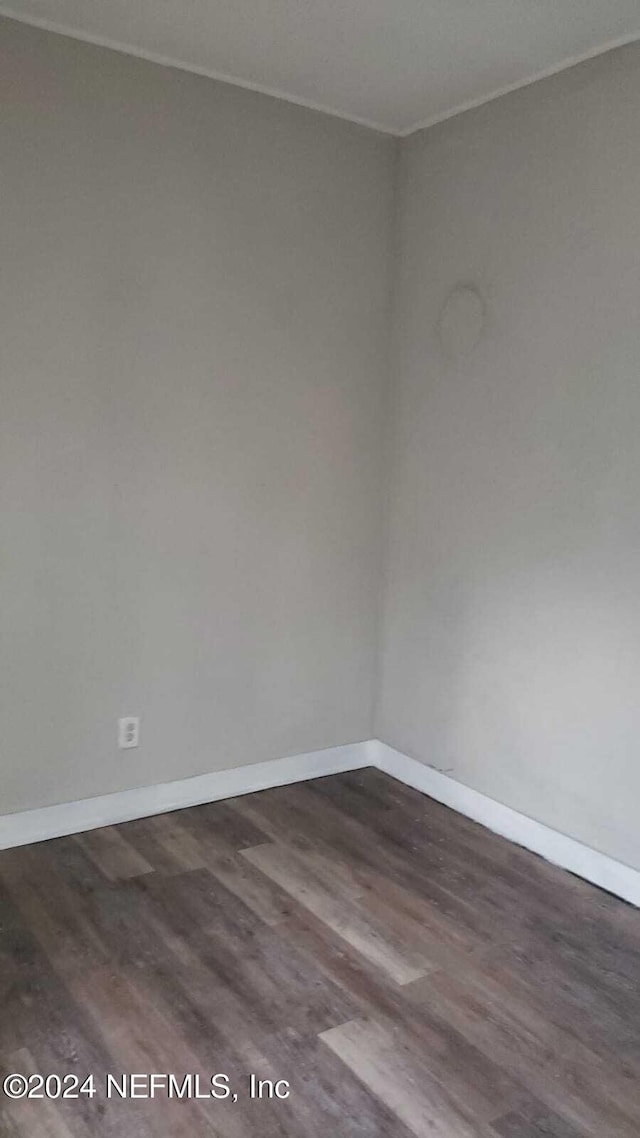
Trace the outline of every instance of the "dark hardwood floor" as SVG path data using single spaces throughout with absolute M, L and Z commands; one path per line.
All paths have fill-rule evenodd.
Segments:
M 94 1097 L 11 1100 L 0 1091 L 0 1133 L 8 1138 L 206 1138 L 640 1138 L 640 912 L 505 841 L 373 769 L 265 792 L 0 853 L 0 1063 L 3 1073 L 94 1076 Z M 170 1097 L 161 1079 L 154 1099 L 106 1097 L 106 1075 L 198 1075 L 201 1095 L 209 1092 L 211 1074 L 225 1073 L 238 1101 Z M 288 1099 L 249 1097 L 249 1075 L 291 1084 Z

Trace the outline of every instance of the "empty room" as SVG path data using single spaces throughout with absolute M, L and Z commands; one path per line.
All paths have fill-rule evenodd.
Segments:
M 640 3 L 632 0 L 9 0 L 0 17 L 0 1138 L 640 1138 Z

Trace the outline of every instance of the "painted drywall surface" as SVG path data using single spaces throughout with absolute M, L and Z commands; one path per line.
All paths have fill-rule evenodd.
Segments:
M 416 136 L 403 147 L 401 183 L 402 253 L 397 295 L 395 429 L 378 735 L 386 742 L 504 803 L 636 867 L 640 866 L 640 371 L 640 48 L 616 52 Z M 484 327 L 476 345 L 477 314 L 442 309 L 455 286 L 477 288 L 484 302 Z
M 380 531 L 380 447 L 385 361 L 393 142 L 374 133 L 256 95 L 3 21 L 0 25 L 0 239 L 1 245 L 0 586 L 2 591 L 0 814 L 360 740 L 371 735 Z M 116 752 L 116 718 L 127 713 L 142 716 L 142 744 L 137 751 Z

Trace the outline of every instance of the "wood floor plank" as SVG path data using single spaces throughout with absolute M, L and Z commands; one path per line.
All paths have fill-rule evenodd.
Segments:
M 200 814 L 185 821 L 181 812 L 178 824 L 197 850 L 200 866 L 205 868 L 223 885 L 238 897 L 258 916 L 267 924 L 274 924 L 290 915 L 292 907 L 291 900 L 271 879 L 257 870 L 240 855 L 247 843 L 258 838 L 263 841 L 264 835 L 240 816 L 229 810 L 222 818 L 224 827 L 213 823 L 210 815 Z M 211 841 L 212 827 L 215 835 Z
M 236 852 L 265 842 L 267 835 L 261 827 L 234 809 L 235 798 L 226 802 L 215 802 L 201 805 L 183 810 L 178 813 L 181 824 L 197 835 L 205 837 L 209 850 L 217 849 L 221 852 Z M 242 801 L 248 801 L 245 796 Z
M 55 858 L 42 844 L 24 849 L 4 851 L 0 861 L 0 878 L 3 882 L 7 893 L 24 919 L 25 927 L 31 930 L 53 968 L 61 975 L 80 969 L 89 969 L 104 963 L 107 957 L 107 950 L 86 916 L 84 899 L 59 870 Z
M 640 1104 L 637 1083 L 629 1083 L 614 1064 L 607 1063 L 571 1036 L 553 1027 L 529 1006 L 522 1006 L 506 993 L 496 992 L 481 973 L 472 974 L 469 969 L 464 977 L 442 970 L 415 984 L 407 995 L 448 1021 L 470 1041 L 493 1056 L 494 1060 L 550 1108 L 592 1137 L 597 1138 L 610 1126 L 618 1138 L 631 1138 L 638 1133 L 640 1122 Z
M 493 1128 L 498 1138 L 582 1138 L 583 1132 L 577 1130 L 573 1125 L 541 1105 L 537 1103 L 520 1111 L 512 1112 L 495 1122 Z
M 384 928 L 372 912 L 364 912 L 353 899 L 348 903 L 331 895 L 327 887 L 293 859 L 287 847 L 269 844 L 243 851 L 243 856 L 278 884 L 300 903 L 326 923 L 365 957 L 386 972 L 401 985 L 426 975 L 432 965 L 426 955 L 408 945 L 403 945 L 391 927 Z
M 18 1132 L 28 1132 L 32 1138 L 73 1138 L 74 1131 L 68 1126 L 55 1102 L 45 1098 L 38 1100 L 23 1099 L 17 1100 L 6 1099 L 6 1110 Z M 29 1075 L 38 1073 L 38 1066 L 28 1048 L 23 1048 L 3 1059 L 0 1068 L 3 1078 L 6 1073 L 20 1072 Z
M 195 838 L 180 822 L 179 817 L 174 813 L 161 815 L 149 820 L 155 836 L 166 852 L 168 856 L 174 860 L 180 871 L 203 868 L 205 864 L 205 857 L 201 848 Z
M 589 976 L 560 955 L 549 951 L 549 945 L 542 937 L 537 944 L 511 945 L 484 954 L 482 963 L 485 971 L 508 997 L 530 1005 L 549 1023 L 588 1045 L 591 1050 L 605 1058 L 615 1055 L 624 1077 L 640 1080 L 640 1043 L 638 1032 L 639 1014 L 637 989 L 630 991 L 626 1000 L 622 995 L 614 999 L 598 977 Z
M 4 887 L 0 885 L 0 961 L 12 960 L 15 965 L 10 982 L 4 993 L 0 1018 L 0 1055 L 5 1065 L 9 1055 L 25 1052 L 32 1058 L 35 1070 L 42 1074 L 75 1074 L 82 1082 L 88 1073 L 110 1070 L 111 1059 L 85 1008 L 76 1002 L 66 983 L 55 971 L 47 956 L 45 947 L 38 940 Z M 122 1134 L 125 1116 L 133 1138 L 144 1132 L 136 1130 L 137 1108 L 123 1110 L 117 1102 L 108 1113 L 103 1113 L 103 1104 L 96 1099 L 89 1100 L 81 1096 L 78 1100 L 60 1107 L 61 1114 L 75 1138 L 88 1138 L 97 1133 L 102 1138 L 116 1138 Z M 12 1124 L 22 1138 L 31 1135 L 30 1123 L 18 1124 L 18 1113 L 12 1112 Z M 4 1065 L 4 1073 L 12 1073 Z
M 417 1138 L 478 1138 L 480 1121 L 473 1123 L 467 1119 L 437 1082 L 414 1057 L 404 1039 L 389 1034 L 373 1021 L 355 1021 L 323 1033 L 321 1038 L 342 1060 L 398 1117 Z
M 152 872 L 153 867 L 127 842 L 118 827 L 105 827 L 78 835 L 76 840 L 103 873 L 107 879 L 114 881 Z
M 170 1072 L 199 1074 L 207 1083 L 207 1072 L 202 1069 L 195 1054 L 184 1037 L 146 1000 L 126 973 L 104 969 L 69 985 L 74 997 L 89 1013 L 111 1056 L 113 1072 Z M 189 1101 L 181 1102 L 164 1100 L 160 1111 L 156 1102 L 146 1103 L 147 1124 L 167 1138 L 179 1138 L 193 1130 L 215 1138 L 216 1131 L 210 1113 L 212 1104 Z
M 412 1138 L 412 1133 L 393 1110 L 343 1063 L 339 1056 L 323 1042 L 321 1037 L 305 1038 L 292 1031 L 285 1031 L 274 1038 L 268 1048 L 272 1063 L 278 1065 L 279 1069 L 292 1071 L 293 1086 L 304 1087 L 304 1094 L 292 1096 L 293 1124 L 290 1133 L 292 1138 L 327 1138 L 334 1135 L 346 1138 Z

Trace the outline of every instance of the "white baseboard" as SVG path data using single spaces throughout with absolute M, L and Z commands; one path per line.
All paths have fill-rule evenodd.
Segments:
M 612 893 L 640 908 L 640 872 L 528 817 L 378 741 L 372 741 L 369 746 L 370 763 L 393 777 L 480 823 L 492 831 L 540 855 L 547 860 Z
M 361 768 L 370 764 L 369 743 L 363 742 L 295 755 L 291 757 L 228 769 L 186 779 L 113 793 L 102 796 L 0 816 L 0 849 L 23 845 L 174 810 L 323 776 Z
M 640 908 L 640 872 L 540 823 L 433 769 L 377 740 L 370 740 L 266 762 L 214 772 L 195 777 L 7 815 L 0 816 L 0 849 L 27 844 L 174 810 L 323 776 L 373 766 L 563 868 L 635 905 Z

